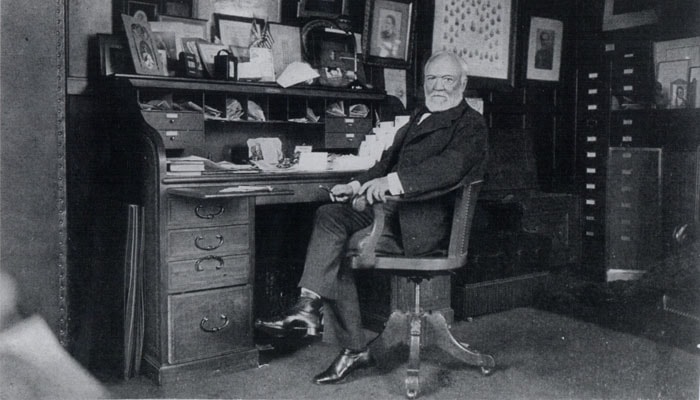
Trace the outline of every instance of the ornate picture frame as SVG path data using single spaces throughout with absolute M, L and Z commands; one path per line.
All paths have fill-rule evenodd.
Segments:
M 559 81 L 561 62 L 561 57 L 563 38 L 563 25 L 562 21 L 538 17 L 532 17 L 531 20 L 528 44 L 528 49 L 526 79 L 549 81 Z
M 514 86 L 514 79 L 517 20 L 517 0 L 494 0 L 477 3 L 470 0 L 436 0 L 433 31 L 432 51 L 451 51 L 464 59 L 469 67 L 469 88 L 488 88 L 508 90 Z
M 166 74 L 166 70 L 158 53 L 154 36 L 150 28 L 148 21 L 143 21 L 122 13 L 122 18 L 134 65 L 134 69 L 137 74 L 162 76 Z
M 365 64 L 404 69 L 410 68 L 413 54 L 415 23 L 415 13 L 416 5 L 414 0 L 367 0 L 365 8 L 364 28 L 362 38 L 362 46 Z
M 622 29 L 651 24 L 656 23 L 658 19 L 655 9 L 653 8 L 654 4 L 654 0 L 605 0 L 603 15 L 603 22 L 602 31 L 608 31 Z

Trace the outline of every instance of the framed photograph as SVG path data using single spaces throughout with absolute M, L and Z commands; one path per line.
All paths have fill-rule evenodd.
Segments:
M 197 14 L 198 18 L 210 19 L 212 14 L 218 14 L 251 18 L 256 18 L 264 21 L 273 22 L 280 22 L 281 8 L 283 1 L 277 0 L 210 0 L 206 1 L 199 1 L 197 7 Z
M 180 52 L 184 51 L 182 44 L 182 38 L 199 38 L 207 41 L 208 37 L 207 20 L 160 15 L 158 21 L 150 22 L 151 29 L 154 33 L 159 41 L 158 45 L 166 48 L 169 59 L 177 60 Z
M 531 20 L 528 45 L 528 56 L 526 78 L 528 79 L 548 81 L 558 81 L 560 73 L 561 57 L 563 38 L 563 22 L 556 20 L 537 17 L 532 17 Z
M 689 102 L 689 106 L 693 108 L 700 108 L 700 67 L 691 67 L 690 69 L 688 86 Z
M 211 78 L 215 78 L 214 63 L 214 58 L 218 53 L 219 51 L 224 50 L 229 51 L 229 49 L 226 45 L 222 44 L 217 44 L 205 42 L 196 42 L 197 49 L 204 72 Z
M 119 73 L 133 73 L 133 65 L 127 40 L 122 35 L 102 34 L 98 34 L 98 39 L 100 62 L 100 75 L 107 76 Z
M 499 88 L 503 86 L 510 89 L 514 84 L 514 59 L 516 39 L 515 33 L 517 24 L 517 0 L 492 0 L 480 3 L 470 0 L 436 0 L 434 19 L 432 51 L 451 51 L 463 58 L 469 66 L 470 70 L 469 88 Z
M 128 15 L 140 19 L 142 19 L 144 15 L 148 21 L 155 21 L 159 13 L 158 10 L 159 0 L 127 0 L 125 4 L 125 8 L 124 12 Z
M 661 62 L 679 60 L 689 60 L 690 67 L 700 66 L 700 36 L 666 41 L 654 42 L 654 61 L 657 66 Z
M 269 26 L 271 35 L 273 39 L 272 48 L 272 54 L 274 65 L 274 72 L 276 77 L 279 77 L 286 67 L 293 62 L 298 61 L 302 61 L 301 38 L 300 28 L 296 26 L 291 26 L 274 23 L 270 23 Z
M 689 71 L 689 60 L 676 60 L 674 61 L 668 61 L 660 62 L 657 68 L 656 85 L 656 103 L 658 108 L 687 108 L 687 82 Z
M 298 4 L 297 17 L 317 17 L 334 19 L 344 14 L 347 14 L 346 4 L 346 0 L 300 0 Z
M 216 29 L 216 36 L 220 39 L 222 43 L 230 47 L 239 61 L 247 61 L 249 58 L 249 50 L 251 34 L 251 29 L 255 20 L 252 18 L 242 17 L 220 14 L 214 14 L 214 22 Z
M 154 37 L 149 25 L 148 21 L 142 21 L 128 15 L 123 14 L 122 18 L 134 66 L 134 69 L 137 74 L 148 75 L 158 75 L 162 76 L 166 74 L 166 70 L 162 63 L 161 58 L 158 54 Z
M 651 24 L 656 23 L 658 19 L 655 8 L 657 0 L 605 0 L 604 6 L 602 31 L 608 31 L 622 29 Z
M 181 45 L 184 50 L 182 51 L 193 55 L 194 59 L 195 67 L 196 71 L 197 71 L 195 75 L 198 77 L 203 77 L 205 72 L 203 63 L 199 53 L 199 44 L 209 44 L 209 42 L 203 39 L 194 37 L 196 38 L 181 38 Z
M 415 5 L 413 0 L 367 0 L 366 3 L 362 45 L 365 64 L 405 69 L 410 67 L 412 53 L 415 16 Z
M 196 4 L 195 0 L 163 0 L 163 15 L 181 17 L 190 18 L 197 15 Z

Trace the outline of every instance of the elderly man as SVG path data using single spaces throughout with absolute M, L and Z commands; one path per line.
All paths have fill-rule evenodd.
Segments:
M 467 68 L 463 60 L 452 53 L 441 52 L 432 55 L 425 65 L 424 76 L 425 105 L 414 113 L 408 124 L 399 130 L 391 147 L 386 150 L 377 164 L 348 183 L 334 186 L 330 191 L 335 203 L 322 206 L 317 211 L 300 283 L 301 295 L 297 303 L 281 318 L 269 321 L 256 321 L 256 327 L 266 333 L 282 337 L 302 330 L 308 335 L 319 335 L 321 328 L 321 306 L 324 305 L 324 324 L 332 323 L 339 343 L 343 349 L 340 354 L 326 370 L 313 378 L 316 384 L 338 383 L 354 370 L 372 365 L 372 359 L 362 330 L 358 298 L 353 273 L 342 264 L 347 241 L 354 233 L 371 224 L 374 215 L 371 206 L 357 212 L 346 201 L 355 196 L 365 196 L 369 203 L 383 202 L 388 217 L 386 230 L 376 248 L 390 254 L 422 255 L 447 246 L 454 201 L 451 194 L 432 200 L 402 203 L 385 202 L 387 193 L 409 197 L 452 186 L 468 175 L 475 180 L 483 176 L 487 154 L 487 128 L 482 116 L 465 103 L 463 96 L 467 83 Z

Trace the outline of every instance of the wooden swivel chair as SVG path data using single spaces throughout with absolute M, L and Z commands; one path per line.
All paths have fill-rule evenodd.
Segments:
M 422 281 L 440 274 L 446 274 L 465 265 L 467 260 L 467 252 L 470 230 L 478 193 L 483 180 L 472 182 L 463 181 L 449 189 L 430 193 L 416 198 L 406 199 L 390 195 L 387 201 L 421 201 L 440 196 L 452 191 L 456 191 L 454 213 L 448 250 L 435 255 L 420 257 L 409 257 L 401 255 L 376 254 L 376 246 L 384 227 L 384 211 L 381 204 L 374 204 L 375 217 L 373 225 L 355 234 L 351 239 L 347 256 L 350 267 L 354 269 L 374 269 L 404 276 L 415 283 L 414 295 L 415 299 L 414 310 L 409 312 L 394 310 L 388 320 L 383 331 L 370 345 L 375 354 L 380 354 L 397 345 L 404 344 L 409 345 L 409 357 L 405 382 L 406 393 L 409 398 L 415 398 L 419 391 L 420 347 L 434 345 L 466 364 L 480 367 L 484 376 L 489 374 L 495 369 L 495 362 L 492 356 L 479 353 L 453 337 L 443 313 L 420 309 L 420 285 Z

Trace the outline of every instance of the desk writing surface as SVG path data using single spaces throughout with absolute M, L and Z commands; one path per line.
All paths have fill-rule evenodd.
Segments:
M 239 174 L 233 173 L 196 176 L 181 176 L 167 175 L 162 178 L 162 183 L 169 186 L 168 191 L 172 190 L 176 187 L 210 187 L 219 189 L 230 186 L 243 185 L 247 186 L 258 185 L 265 187 L 270 186 L 274 190 L 266 195 L 257 195 L 264 192 L 241 193 L 244 195 L 250 195 L 255 196 L 256 205 L 320 202 L 325 202 L 329 201 L 328 193 L 319 188 L 319 184 L 330 187 L 336 184 L 347 183 L 354 177 L 362 171 L 328 171 L 306 172 L 284 172 L 268 173 L 262 172 L 254 174 Z M 293 192 L 293 194 L 281 195 L 268 195 L 286 192 Z

